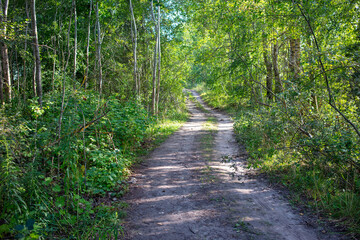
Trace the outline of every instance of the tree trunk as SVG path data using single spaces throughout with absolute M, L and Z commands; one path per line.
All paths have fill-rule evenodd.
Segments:
M 36 75 L 36 91 L 39 103 L 42 107 L 42 91 L 41 72 L 41 65 L 39 48 L 38 39 L 37 27 L 36 16 L 35 0 L 31 0 L 31 14 L 32 28 L 32 32 L 33 36 L 35 61 Z
M 16 57 L 13 55 L 17 52 L 12 48 L 8 49 L 9 53 L 9 62 L 10 78 L 12 90 L 14 90 L 15 84 L 15 80 L 16 64 Z M 13 94 L 13 92 L 11 93 Z M 15 96 L 11 96 L 13 97 Z
M 157 88 L 156 103 L 156 112 L 154 113 L 158 114 L 159 110 L 159 103 L 160 91 L 161 69 L 161 53 L 160 30 L 160 24 L 161 18 L 160 5 L 158 5 L 158 18 L 157 27 L 158 43 L 157 41 L 158 47 L 158 66 L 157 81 L 157 85 L 156 90 Z M 158 2 L 159 4 L 159 1 Z
M 26 78 L 27 78 L 26 63 L 26 59 L 24 56 L 23 61 L 23 84 L 22 82 L 23 88 L 23 97 L 24 101 L 26 100 L 27 96 L 26 92 L 27 87 L 27 83 Z M 29 27 L 29 25 L 30 24 L 26 23 L 25 38 L 24 51 L 26 54 L 27 50 L 27 39 Z M 30 19 L 30 17 L 28 5 L 28 0 L 26 0 L 25 3 L 25 7 L 27 18 L 28 19 Z
M 73 1 L 74 17 L 74 51 L 73 69 L 73 89 L 76 89 L 76 77 L 77 59 L 77 13 L 76 4 L 76 0 L 73 0 Z
M 132 21 L 131 22 L 131 30 L 133 46 L 133 56 L 134 60 L 133 65 L 134 63 L 133 70 L 133 76 L 135 84 L 137 98 L 140 94 L 140 85 L 138 81 L 137 74 L 137 30 L 136 23 L 134 15 L 133 8 L 131 0 L 129 2 L 130 6 L 131 16 Z
M 53 64 L 52 79 L 51 84 L 52 90 L 53 92 L 55 88 L 54 83 L 55 85 L 55 79 L 56 63 L 56 48 L 55 44 L 56 42 L 55 38 L 57 37 L 53 36 L 52 35 L 51 40 L 54 50 L 53 51 Z
M 290 57 L 289 66 L 291 74 L 294 80 L 296 80 L 299 78 L 300 70 L 300 38 L 291 38 L 290 41 Z
M 278 62 L 279 46 L 277 42 L 276 41 L 273 45 L 272 54 L 272 63 L 274 76 L 275 82 L 275 93 L 279 93 L 283 91 L 283 88 L 282 83 L 280 79 L 280 75 L 278 66 Z
M 86 90 L 88 82 L 89 66 L 89 54 L 90 38 L 91 20 L 92 7 L 93 1 L 91 0 L 90 2 L 90 6 L 88 20 L 88 28 L 87 39 L 86 56 L 86 68 L 84 80 L 84 87 Z
M 158 37 L 156 34 L 156 43 L 154 53 L 153 71 L 152 82 L 153 83 L 152 90 L 152 113 L 155 114 L 156 110 L 156 93 L 157 95 L 156 85 L 157 67 L 157 60 L 158 42 Z
M 72 18 L 73 11 L 72 10 L 70 16 L 69 21 L 69 25 L 67 35 L 67 56 L 65 61 L 65 57 L 64 53 L 62 53 L 63 57 L 63 67 L 62 86 L 62 96 L 60 113 L 58 131 L 58 138 L 62 137 L 61 136 L 62 124 L 63 115 L 65 110 L 65 106 L 66 86 L 66 74 L 67 76 L 66 69 L 67 69 L 70 58 L 70 32 L 71 28 Z
M 152 113 L 155 114 L 156 112 L 156 81 L 157 67 L 157 63 L 158 57 L 157 59 L 158 47 L 158 38 L 159 38 L 158 34 L 156 21 L 154 13 L 153 4 L 153 0 L 151 2 L 151 9 L 152 17 L 154 22 L 155 28 L 154 26 L 154 31 L 156 34 L 156 41 L 154 53 L 153 71 L 152 82 L 153 83 L 152 90 Z
M 269 58 L 269 55 L 268 46 L 266 42 L 266 39 L 263 39 L 263 53 L 264 61 L 266 68 L 266 85 L 267 91 L 266 95 L 270 102 L 273 98 L 272 93 L 272 86 L 273 88 L 272 80 L 273 82 L 272 73 L 272 63 Z
M 52 75 L 51 86 L 53 92 L 55 89 L 55 79 L 56 63 L 56 44 L 56 36 L 52 36 L 51 38 L 51 42 L 53 47 L 53 57 L 52 55 L 53 61 L 53 66 Z M 54 22 L 57 22 L 58 6 L 56 6 L 56 11 L 54 19 Z
M 5 42 L 1 42 L 0 44 L 2 61 L 1 60 L 2 65 L 3 81 L 3 88 L 5 92 L 6 100 L 11 101 L 12 96 L 11 81 L 10 70 L 9 61 L 8 50 L 7 46 Z M 2 0 L 0 0 L 0 12 L 1 10 L 0 19 L 0 23 L 3 24 L 3 29 L 2 27 L 1 31 L 4 37 L 5 40 L 6 38 L 7 30 L 6 26 L 7 22 L 7 18 L 8 10 L 9 0 L 4 0 L 4 5 L 2 4 Z
M 15 59 L 16 73 L 19 73 L 20 73 L 19 68 L 18 55 L 18 51 L 15 51 Z M 19 94 L 20 90 L 20 79 L 19 74 L 17 74 L 17 91 Z M 15 74 L 14 75 L 15 77 Z
M 37 97 L 36 86 L 36 66 L 34 63 L 33 68 L 32 84 L 33 96 L 36 97 Z M 35 54 L 34 51 L 33 53 Z
M 98 43 L 97 50 L 98 63 L 99 69 L 99 91 L 100 97 L 101 97 L 103 85 L 102 72 L 101 54 L 101 31 L 100 27 L 99 12 L 98 4 L 100 4 L 97 1 L 96 6 L 96 12 L 97 30 Z

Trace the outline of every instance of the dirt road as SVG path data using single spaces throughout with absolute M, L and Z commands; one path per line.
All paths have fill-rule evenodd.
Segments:
M 321 230 L 307 224 L 305 219 L 293 210 L 285 199 L 276 191 L 268 187 L 258 179 L 247 176 L 248 169 L 244 168 L 244 163 L 246 156 L 245 150 L 236 143 L 233 132 L 232 123 L 229 117 L 208 108 L 199 108 L 192 102 L 188 102 L 188 108 L 192 115 L 189 121 L 177 132 L 168 139 L 148 157 L 134 174 L 130 190 L 124 199 L 129 203 L 128 216 L 126 220 L 126 239 L 162 240 L 200 239 L 287 239 L 291 240 L 338 239 L 335 235 L 323 234 Z M 198 94 L 193 92 L 198 101 L 203 104 Z

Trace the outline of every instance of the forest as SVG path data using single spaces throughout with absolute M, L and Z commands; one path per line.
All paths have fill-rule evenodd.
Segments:
M 290 190 L 292 203 L 305 205 L 321 219 L 327 219 L 355 238 L 360 235 L 360 66 L 360 4 L 353 0 L 225 0 L 45 0 L 0 0 L 0 239 L 120 239 L 124 231 L 123 221 L 127 206 L 121 199 L 128 191 L 132 167 L 182 125 L 188 118 L 185 89 L 193 89 L 199 92 L 208 105 L 231 115 L 238 141 L 246 147 L 248 167 L 256 169 L 272 181 Z

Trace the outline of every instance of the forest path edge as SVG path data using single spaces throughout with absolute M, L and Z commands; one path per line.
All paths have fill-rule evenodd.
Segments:
M 245 149 L 236 142 L 232 126 L 232 121 L 227 115 L 214 111 L 206 106 L 196 92 L 190 91 L 200 105 L 197 109 L 190 102 L 189 106 L 192 116 L 189 122 L 151 154 L 133 177 L 140 180 L 132 186 L 132 191 L 126 198 L 130 205 L 129 215 L 126 225 L 126 239 L 291 239 L 339 239 L 337 235 L 324 234 L 321 230 L 309 225 L 299 214 L 295 213 L 287 201 L 276 191 L 268 187 L 258 179 L 252 177 L 245 165 L 246 155 Z M 207 134 L 213 135 L 213 151 L 205 151 L 202 139 Z M 214 128 L 208 132 L 204 127 L 210 118 L 216 119 L 213 123 Z M 172 166 L 168 166 L 169 158 L 162 162 L 161 157 L 169 155 Z M 193 187 L 182 187 L 185 178 Z M 179 141 L 184 145 L 179 149 L 187 151 L 180 152 L 176 147 Z M 181 174 L 172 174 L 168 172 L 176 170 Z M 185 134 L 192 130 L 197 134 Z M 166 196 L 168 188 L 172 194 Z M 158 172 L 159 167 L 167 170 Z M 190 142 L 181 142 L 181 140 L 187 140 Z

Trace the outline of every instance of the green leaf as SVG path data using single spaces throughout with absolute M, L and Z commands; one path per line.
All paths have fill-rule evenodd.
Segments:
M 45 178 L 44 184 L 47 186 L 51 183 L 52 179 L 51 177 L 46 177 L 48 178 Z
M 2 233 L 7 233 L 11 230 L 10 229 L 9 225 L 5 224 L 1 224 L 3 225 L 0 225 L 0 237 Z
M 39 239 L 40 235 L 39 235 L 35 233 L 31 233 L 30 236 L 31 239 Z
M 65 198 L 66 197 L 62 196 L 58 198 L 57 197 L 55 204 L 57 207 L 61 208 L 65 206 Z
M 52 191 L 56 192 L 60 192 L 61 190 L 61 189 L 60 185 L 56 184 L 52 189 Z

